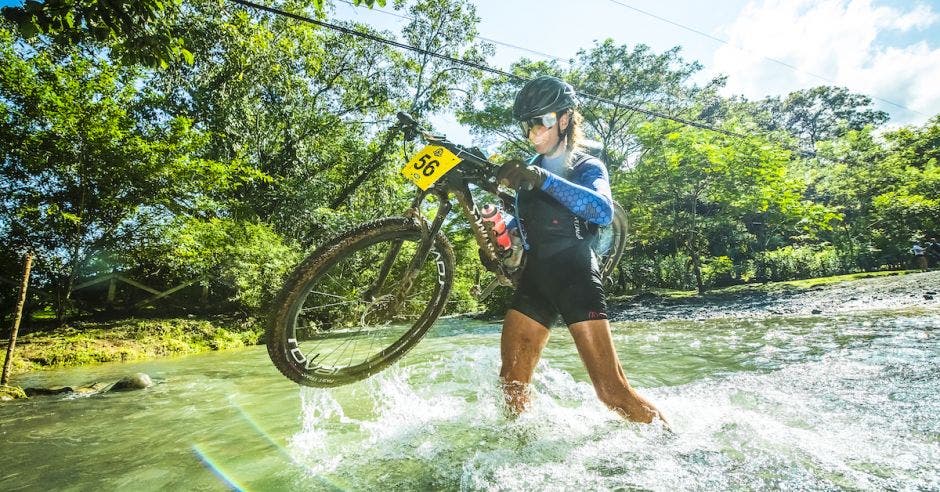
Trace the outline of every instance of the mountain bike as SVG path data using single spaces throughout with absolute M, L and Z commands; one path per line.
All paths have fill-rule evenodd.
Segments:
M 454 279 L 455 257 L 444 230 L 456 205 L 469 221 L 469 226 L 479 248 L 481 264 L 493 275 L 492 281 L 478 292 L 482 299 L 500 285 L 514 287 L 525 263 L 518 248 L 503 249 L 497 241 L 496 232 L 483 218 L 476 201 L 496 201 L 506 213 L 514 214 L 515 194 L 500 189 L 494 177 L 499 166 L 487 160 L 480 150 L 461 146 L 422 128 L 409 114 L 399 113 L 395 128 L 410 142 L 421 136 L 427 144 L 402 168 L 402 173 L 420 188 L 404 215 L 379 219 L 354 227 L 315 250 L 293 271 L 278 295 L 266 328 L 267 347 L 271 360 L 284 376 L 304 386 L 331 387 L 355 382 L 381 371 L 408 352 L 428 331 L 445 309 Z M 604 278 L 608 280 L 626 245 L 626 217 L 620 206 L 615 206 L 614 222 L 597 235 L 594 246 Z

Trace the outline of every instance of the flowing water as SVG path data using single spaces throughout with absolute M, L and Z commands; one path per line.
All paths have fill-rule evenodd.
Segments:
M 330 390 L 299 388 L 277 374 L 262 348 L 132 364 L 119 364 L 23 375 L 15 382 L 22 386 L 78 385 L 94 381 L 112 381 L 132 372 L 148 372 L 158 384 L 146 390 L 81 397 L 41 397 L 0 405 L 0 490 L 587 490 L 833 490 L 940 490 L 940 311 L 934 309 L 817 317 L 637 323 L 614 323 L 613 330 L 621 359 L 632 382 L 668 416 L 674 435 L 657 426 L 625 423 L 597 401 L 566 329 L 556 329 L 536 372 L 532 409 L 515 420 L 504 417 L 496 375 L 499 364 L 499 324 L 460 319 L 444 319 L 400 364 L 364 382 Z

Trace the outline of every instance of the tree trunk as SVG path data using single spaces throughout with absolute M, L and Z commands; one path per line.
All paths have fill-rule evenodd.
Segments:
M 693 272 L 695 276 L 696 280 L 697 290 L 700 295 L 705 293 L 705 288 L 703 283 L 702 276 L 700 260 L 699 254 L 693 249 L 691 252 L 691 256 L 693 268 Z
M 20 291 L 20 295 L 14 316 L 14 323 L 11 332 L 8 346 L 6 354 L 6 358 L 0 378 L 0 385 L 7 385 L 13 358 L 16 338 L 22 317 L 23 309 L 25 304 L 29 278 L 33 259 L 33 254 L 30 250 L 26 256 L 23 276 Z
M 379 147 L 373 154 L 370 159 L 366 170 L 359 174 L 356 178 L 340 191 L 330 204 L 330 208 L 337 209 L 365 182 L 368 177 L 385 164 L 386 159 L 386 155 L 394 137 L 399 133 L 397 128 L 388 130 L 382 142 Z
M 64 325 L 71 302 L 71 295 L 79 273 L 79 256 L 80 248 L 77 243 L 73 248 L 71 256 L 71 266 L 65 288 L 64 295 L 59 297 L 60 301 L 57 310 L 57 322 L 59 326 Z

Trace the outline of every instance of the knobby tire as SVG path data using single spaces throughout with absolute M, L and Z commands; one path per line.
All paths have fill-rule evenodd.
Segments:
M 277 297 L 266 330 L 266 342 L 269 356 L 282 374 L 298 384 L 315 387 L 333 387 L 361 380 L 382 370 L 402 357 L 422 338 L 444 310 L 453 281 L 455 260 L 451 245 L 442 234 L 438 234 L 417 278 L 404 302 L 395 302 L 395 295 L 406 291 L 400 284 L 400 274 L 413 256 L 422 238 L 422 227 L 414 220 L 402 217 L 392 217 L 366 223 L 342 235 L 313 253 L 294 270 Z M 382 262 L 397 241 L 401 241 L 401 251 L 396 256 L 386 280 L 374 295 L 364 294 Z M 349 360 L 341 360 L 348 352 Z M 301 334 L 309 339 L 301 341 Z

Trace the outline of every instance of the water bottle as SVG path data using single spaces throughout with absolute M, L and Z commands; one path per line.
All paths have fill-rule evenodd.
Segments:
M 521 266 L 524 249 L 522 240 L 518 233 L 518 229 L 510 230 L 511 244 L 511 253 L 503 258 L 503 265 L 511 269 L 515 269 Z
M 491 204 L 485 204 L 481 211 L 482 220 L 491 224 L 491 228 L 495 235 L 497 244 L 504 250 L 511 248 L 511 239 L 501 212 L 497 207 Z

